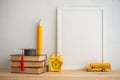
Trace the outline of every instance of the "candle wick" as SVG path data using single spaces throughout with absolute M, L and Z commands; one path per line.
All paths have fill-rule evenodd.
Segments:
M 40 25 L 41 20 L 40 18 L 39 25 Z

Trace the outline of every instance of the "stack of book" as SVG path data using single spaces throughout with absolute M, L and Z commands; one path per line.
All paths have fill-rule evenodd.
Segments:
M 19 55 L 11 55 L 11 61 L 12 63 L 11 68 L 11 72 L 26 73 L 33 73 L 38 74 L 48 71 L 48 65 L 47 67 L 46 62 L 47 56 L 46 55 L 36 56 L 38 55 L 34 56 L 24 56 L 24 69 L 25 70 L 21 71 L 21 57 L 23 56 Z

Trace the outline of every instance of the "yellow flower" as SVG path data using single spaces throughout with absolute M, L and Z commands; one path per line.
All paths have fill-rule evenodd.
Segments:
M 50 55 L 49 67 L 50 65 L 50 71 L 57 72 L 62 71 L 63 61 L 63 59 L 61 55 L 60 56 L 56 56 L 52 55 L 51 57 Z

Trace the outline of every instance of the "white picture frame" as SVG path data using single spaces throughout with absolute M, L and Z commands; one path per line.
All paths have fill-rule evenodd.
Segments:
M 95 61 L 102 62 L 104 61 L 104 36 L 105 20 L 106 22 L 105 17 L 105 8 L 101 7 L 97 8 L 99 7 L 83 7 L 81 8 L 57 8 L 57 55 L 63 55 L 64 60 L 64 64 L 63 69 L 71 69 L 69 70 L 74 69 L 81 69 L 85 68 L 86 65 L 91 62 L 97 62 Z M 90 46 L 92 46 L 99 47 L 95 50 L 97 51 L 92 51 L 89 49 L 91 47 L 85 48 L 89 50 L 92 52 L 96 52 L 96 54 L 95 53 L 93 54 L 89 54 L 94 56 L 92 57 L 91 58 L 95 57 L 93 58 L 99 58 L 97 61 L 97 59 L 89 60 L 89 58 L 90 58 L 89 55 L 86 55 L 87 57 L 83 54 L 80 54 L 84 57 L 80 57 L 83 61 L 84 59 L 83 63 L 79 63 L 80 61 L 79 57 L 77 56 L 80 56 L 79 54 L 74 54 L 72 53 L 72 54 L 68 51 L 69 50 L 73 51 L 74 52 L 80 52 L 76 50 L 79 50 L 75 48 L 78 48 L 76 47 L 75 46 L 74 43 L 70 46 L 74 45 L 74 47 L 72 47 L 68 49 L 66 47 L 66 43 L 68 40 L 62 39 L 65 38 L 67 36 L 69 36 L 70 32 L 68 28 L 71 26 L 71 28 L 73 28 L 73 26 L 69 25 L 70 20 L 73 24 L 73 25 L 77 24 L 79 26 L 84 26 L 86 25 L 82 24 L 79 25 L 79 22 L 74 22 L 75 20 L 70 19 L 70 17 L 74 19 L 76 19 L 82 21 L 82 17 L 83 19 L 83 23 L 88 24 L 89 24 L 92 26 L 90 27 L 94 26 L 93 28 L 94 28 L 98 29 L 95 27 L 96 26 L 101 30 L 96 31 L 96 33 L 99 37 L 95 37 L 97 36 L 95 35 L 94 34 L 95 38 L 93 36 L 93 39 L 96 39 L 96 43 L 99 45 L 94 44 Z M 95 32 L 94 31 L 95 29 L 90 28 L 88 29 L 91 29 L 91 32 Z M 90 35 L 86 35 L 84 36 L 88 38 L 85 38 L 85 39 L 89 38 Z M 88 58 L 89 61 L 85 61 L 84 58 L 87 58 Z M 92 20 L 94 20 L 96 25 L 93 24 Z M 88 22 L 85 21 L 87 21 L 86 16 L 88 16 Z M 77 31 L 76 35 L 77 34 L 81 34 L 82 33 L 77 33 L 80 31 Z M 63 49 L 64 46 L 64 49 L 66 48 L 66 51 L 64 50 L 65 51 L 61 50 Z M 65 36 L 63 35 L 65 32 L 67 35 Z M 74 39 L 73 39 L 73 35 L 72 38 L 72 39 L 76 41 L 77 42 L 79 42 Z M 86 54 L 85 49 L 84 49 L 83 53 L 85 52 L 85 54 Z M 85 35 L 81 35 L 82 36 L 81 38 L 85 37 L 83 36 Z M 92 43 L 88 41 L 89 45 L 90 44 Z M 68 52 L 67 51 L 70 53 L 68 54 L 69 53 L 64 53 L 64 52 Z M 66 27 L 64 30 L 63 28 L 66 26 Z M 81 48 L 82 48 L 82 46 L 78 46 Z M 71 29 L 72 32 L 74 33 L 72 29 Z M 83 34 L 84 32 L 83 30 L 83 32 L 81 31 Z M 80 40 L 84 42 L 84 40 Z M 73 55 L 75 56 L 70 56 L 73 54 Z M 65 43 L 64 45 L 61 44 Z M 66 21 L 68 23 L 65 23 Z M 97 56 L 98 53 L 99 56 Z M 77 64 L 78 62 L 79 64 L 79 65 Z M 98 18 L 98 23 L 97 21 Z M 80 28 L 78 29 L 81 30 Z M 68 32 L 68 34 L 66 33 L 67 32 Z M 63 22 L 64 20 L 65 22 Z M 76 29 L 77 30 L 77 26 Z M 84 30 L 86 29 L 82 29 Z M 90 33 L 92 34 L 94 33 L 92 33 Z M 101 38 L 99 39 L 97 38 Z M 91 38 L 90 40 L 92 40 Z M 67 41 L 65 42 L 63 41 Z M 77 44 L 76 42 L 75 44 Z M 75 16 L 76 15 L 78 16 Z M 89 19 L 90 18 L 92 19 Z M 102 24 L 99 24 L 100 23 Z M 84 27 L 81 27 L 82 28 Z M 97 41 L 98 40 L 98 43 Z M 86 44 L 86 41 L 85 42 Z M 74 50 L 71 50 L 72 49 Z M 77 51 L 74 51 L 75 50 Z M 70 57 L 72 58 L 69 58 Z

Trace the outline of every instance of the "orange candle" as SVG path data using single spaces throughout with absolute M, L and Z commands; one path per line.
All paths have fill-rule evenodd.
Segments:
M 38 29 L 38 42 L 37 46 L 38 50 L 38 55 L 42 55 L 42 36 L 43 28 L 41 24 L 39 22 Z M 40 19 L 40 21 L 41 21 L 41 20 Z

